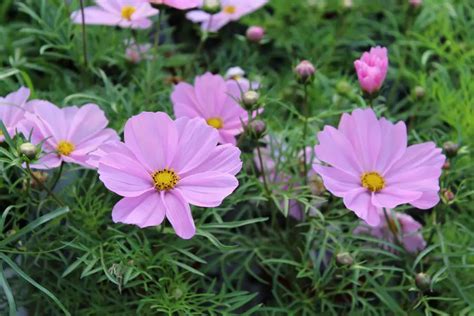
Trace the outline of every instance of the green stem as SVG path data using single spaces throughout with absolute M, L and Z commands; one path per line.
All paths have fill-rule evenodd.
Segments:
M 64 162 L 61 162 L 61 164 L 59 170 L 56 175 L 50 189 L 51 191 L 55 191 L 54 190 L 62 174 L 64 166 Z
M 84 64 L 86 68 L 88 67 L 87 48 L 87 40 L 86 29 L 85 20 L 84 5 L 83 0 L 79 0 L 80 6 L 81 15 L 82 21 L 82 32 L 83 50 L 84 60 Z
M 309 114 L 308 97 L 308 85 L 306 82 L 304 85 L 303 113 L 304 117 L 303 136 L 302 142 L 303 142 L 302 148 L 303 150 L 303 160 L 304 180 L 304 184 L 307 185 L 308 181 L 308 169 L 307 162 L 308 164 L 308 159 L 306 151 L 306 141 L 308 130 L 308 121 L 310 113 Z
M 60 206 L 66 206 L 64 202 L 63 202 L 47 187 L 35 176 L 30 167 L 30 166 L 29 162 L 26 162 L 26 168 L 28 173 L 33 180 L 43 189 L 47 192 L 49 196 L 55 200 Z
M 158 53 L 158 49 L 161 33 L 161 25 L 163 18 L 164 11 L 162 6 L 159 11 L 158 22 L 157 29 L 155 34 L 154 45 L 155 52 Z

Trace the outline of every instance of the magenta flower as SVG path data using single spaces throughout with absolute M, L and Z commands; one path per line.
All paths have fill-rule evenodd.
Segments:
M 395 213 L 395 216 L 391 214 L 390 210 L 386 210 L 386 216 L 383 211 L 379 209 L 380 224 L 374 227 L 370 227 L 363 222 L 352 232 L 357 235 L 369 235 L 379 239 L 387 241 L 393 244 L 400 243 L 405 249 L 407 251 L 411 253 L 416 253 L 422 250 L 426 247 L 426 243 L 420 231 L 422 227 L 422 225 L 407 214 Z M 382 248 L 389 250 L 387 246 L 383 244 Z
M 207 73 L 203 75 L 196 77 L 194 86 L 187 83 L 182 82 L 176 85 L 171 96 L 175 115 L 177 118 L 182 117 L 187 117 L 191 118 L 198 117 L 204 118 L 208 124 L 219 131 L 219 143 L 228 143 L 235 144 L 236 140 L 235 136 L 239 134 L 243 131 L 243 126 L 248 120 L 248 113 L 241 107 L 237 101 L 241 96 L 241 92 L 238 85 L 230 85 L 220 76 Z
M 190 204 L 202 207 L 215 207 L 220 205 L 224 199 L 233 192 L 238 185 L 238 181 L 235 176 L 241 169 L 240 151 L 237 147 L 230 145 L 216 146 L 220 137 L 216 130 L 207 126 L 202 119 L 179 118 L 175 122 L 165 113 L 160 112 L 156 113 L 145 112 L 129 119 L 125 126 L 125 142 L 104 145 L 97 165 L 101 180 L 108 189 L 124 197 L 113 208 L 112 217 L 114 222 L 118 222 L 137 225 L 141 228 L 160 225 L 166 216 L 179 237 L 186 239 L 193 237 L 196 231 L 190 208 Z
M 19 130 L 27 137 L 31 134 L 31 142 L 36 145 L 42 144 L 42 150 L 44 154 L 36 163 L 31 165 L 32 168 L 39 169 L 49 169 L 58 167 L 62 162 L 75 163 L 87 168 L 92 167 L 85 162 L 89 159 L 89 154 L 94 151 L 101 145 L 107 142 L 118 139 L 118 135 L 114 130 L 106 128 L 108 121 L 105 116 L 103 111 L 95 104 L 87 104 L 81 107 L 72 106 L 64 108 L 59 108 L 52 104 L 46 101 L 31 101 L 32 105 L 32 112 L 25 113 L 25 118 L 19 123 Z
M 27 102 L 30 95 L 30 90 L 24 87 L 19 88 L 21 89 L 11 93 L 4 97 L 0 97 L 0 121 L 2 121 L 9 135 L 13 137 L 16 133 L 16 131 L 18 124 L 24 117 L 25 112 L 31 110 L 31 101 Z M 4 142 L 4 136 L 2 131 L 0 129 L 0 142 Z
M 364 52 L 361 58 L 355 61 L 354 64 L 357 74 L 360 85 L 363 90 L 370 94 L 374 93 L 380 89 L 386 77 L 387 72 L 388 68 L 388 61 L 387 48 L 378 46 L 371 48 L 369 52 Z
M 84 23 L 94 25 L 103 25 L 118 26 L 124 28 L 144 29 L 148 28 L 153 24 L 149 17 L 156 15 L 159 11 L 155 9 L 147 2 L 143 0 L 96 0 L 97 6 L 86 7 L 84 10 Z M 79 24 L 83 23 L 81 11 L 77 10 L 72 13 L 71 16 L 73 23 Z
M 212 32 L 216 32 L 230 22 L 239 20 L 243 16 L 251 13 L 257 10 L 266 4 L 269 0 L 221 0 L 221 11 L 215 14 L 210 14 L 201 10 L 195 10 L 187 13 L 186 17 L 193 22 L 197 23 L 201 23 L 202 30 Z
M 349 114 L 343 114 L 338 129 L 328 125 L 318 135 L 319 144 L 315 148 L 316 157 L 327 165 L 317 164 L 313 165 L 314 170 L 322 176 L 325 187 L 334 195 L 342 198 L 345 206 L 370 225 L 375 226 L 379 225 L 380 219 L 379 213 L 382 208 L 394 208 L 399 205 L 408 203 L 417 208 L 426 209 L 433 207 L 439 202 L 439 179 L 445 157 L 432 141 L 407 147 L 407 133 L 405 124 L 401 122 L 394 124 L 383 118 L 378 120 L 372 109 L 358 109 Z
M 178 9 L 183 10 L 194 8 L 200 5 L 202 1 L 203 0 L 149 0 L 149 2 L 155 4 L 160 5 L 164 5 Z

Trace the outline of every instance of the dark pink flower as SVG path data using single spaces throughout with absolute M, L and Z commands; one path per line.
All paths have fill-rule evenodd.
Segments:
M 371 48 L 369 52 L 364 52 L 361 58 L 355 61 L 354 64 L 357 74 L 360 85 L 363 90 L 370 94 L 378 91 L 381 87 L 386 77 L 388 69 L 388 61 L 387 48 L 378 46 Z

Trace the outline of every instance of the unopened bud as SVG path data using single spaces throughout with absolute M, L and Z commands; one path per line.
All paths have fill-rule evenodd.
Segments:
M 249 124 L 251 132 L 258 138 L 261 138 L 264 134 L 266 130 L 266 124 L 261 120 L 257 120 L 259 119 L 255 120 L 254 120 Z
M 343 80 L 342 80 L 338 82 L 336 86 L 336 90 L 339 94 L 344 95 L 350 94 L 352 87 L 347 81 Z
M 409 3 L 414 7 L 418 7 L 422 5 L 423 0 L 409 0 Z
M 425 273 L 418 273 L 416 276 L 415 281 L 416 285 L 420 290 L 425 291 L 429 289 L 430 289 L 431 284 L 431 280 L 430 276 Z
M 449 158 L 456 156 L 459 150 L 460 145 L 450 141 L 443 143 L 443 148 L 446 154 Z
M 260 96 L 259 95 L 256 91 L 250 90 L 243 94 L 242 101 L 244 105 L 247 110 L 252 110 L 256 104 L 257 104 Z
M 247 29 L 246 34 L 247 39 L 252 42 L 259 43 L 263 38 L 265 34 L 265 31 L 263 27 L 257 26 L 252 26 Z
M 177 289 L 174 289 L 173 293 L 173 297 L 177 300 L 181 298 L 182 297 L 184 293 L 183 292 L 180 288 L 175 288 Z
M 221 4 L 220 0 L 204 0 L 203 3 L 202 9 L 206 12 L 212 14 L 219 12 L 221 8 Z
M 313 76 L 316 71 L 314 65 L 310 62 L 306 60 L 303 60 L 296 66 L 295 71 L 300 82 L 305 83 L 309 81 Z
M 422 99 L 425 95 L 425 89 L 421 86 L 416 86 L 414 90 L 414 94 L 417 99 Z
M 343 266 L 349 266 L 353 264 L 353 259 L 351 255 L 347 252 L 341 252 L 336 255 L 336 261 L 338 265 Z
M 37 153 L 37 149 L 36 146 L 31 143 L 27 142 L 20 145 L 20 150 L 21 154 L 25 155 L 28 159 L 33 159 L 35 158 Z
M 443 199 L 447 202 L 451 202 L 455 199 L 455 195 L 451 190 L 447 189 L 444 189 L 440 192 L 442 192 Z

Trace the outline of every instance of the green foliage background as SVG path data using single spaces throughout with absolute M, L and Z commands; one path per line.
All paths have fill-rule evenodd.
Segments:
M 473 81 L 474 49 L 474 2 L 467 0 L 425 0 L 421 9 L 414 9 L 404 0 L 354 0 L 353 9 L 343 9 L 342 1 L 300 0 L 273 0 L 262 10 L 224 28 L 217 37 L 211 37 L 198 54 L 199 34 L 195 26 L 186 21 L 182 12 L 165 10 L 163 35 L 157 58 L 133 65 L 124 58 L 124 42 L 134 35 L 128 30 L 96 26 L 87 27 L 87 69 L 84 65 L 81 27 L 70 23 L 68 14 L 79 7 L 78 1 L 49 0 L 1 1 L 0 6 L 0 95 L 5 95 L 23 85 L 32 89 L 32 97 L 47 99 L 61 106 L 95 102 L 106 112 L 112 127 L 121 132 L 128 117 L 145 110 L 172 112 L 169 98 L 172 78 L 178 76 L 188 81 L 208 70 L 222 75 L 228 67 L 238 65 L 263 82 L 264 117 L 271 131 L 287 141 L 283 169 L 296 175 L 298 167 L 297 151 L 304 143 L 315 144 L 315 133 L 325 124 L 336 124 L 341 113 L 366 105 L 360 94 L 352 63 L 364 50 L 376 44 L 389 47 L 390 71 L 374 109 L 381 115 L 408 123 L 410 143 L 433 140 L 440 146 L 446 141 L 458 142 L 463 146 L 442 176 L 441 187 L 455 192 L 455 201 L 444 201 L 430 211 L 400 208 L 424 224 L 423 235 L 430 245 L 415 257 L 392 245 L 399 254 L 369 245 L 372 239 L 350 234 L 357 224 L 356 217 L 345 209 L 340 201 L 325 195 L 328 200 L 317 215 L 299 223 L 284 216 L 288 207 L 270 207 L 252 163 L 252 150 L 246 150 L 243 155 L 246 167 L 239 176 L 241 187 L 217 209 L 193 209 L 199 234 L 190 241 L 180 240 L 168 225 L 145 230 L 111 223 L 111 209 L 118 198 L 104 188 L 95 172 L 68 167 L 56 191 L 69 208 L 60 208 L 40 190 L 26 192 L 23 185 L 27 178 L 13 148 L 4 143 L 1 148 L 0 211 L 0 314 L 7 314 L 24 305 L 31 315 L 227 315 L 235 314 L 258 315 L 472 315 L 474 311 L 474 252 L 473 161 L 470 151 L 474 143 L 474 85 Z M 303 141 L 301 116 L 302 89 L 295 81 L 292 69 L 300 59 L 310 59 L 319 70 L 309 90 L 311 110 L 310 137 Z M 264 25 L 269 42 L 261 46 L 248 44 L 241 35 L 250 24 Z M 273 187 L 273 199 L 286 201 L 290 198 L 306 202 L 309 190 L 282 191 Z M 432 290 L 423 293 L 416 288 L 414 278 L 418 272 L 426 272 L 432 277 Z M 337 266 L 333 255 L 348 251 L 355 260 L 351 266 Z M 136 36 L 144 42 L 152 39 L 148 31 L 138 31 Z M 416 86 L 424 87 L 424 96 L 415 96 Z

